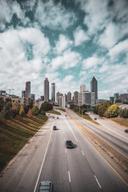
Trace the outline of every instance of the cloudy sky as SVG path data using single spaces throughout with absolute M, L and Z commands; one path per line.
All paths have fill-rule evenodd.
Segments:
M 99 88 L 99 98 L 107 98 L 115 92 L 126 92 L 128 89 L 128 0 L 0 0 L 0 89 L 14 89 L 13 93 L 20 95 L 26 81 L 30 80 L 32 83 L 32 91 L 38 96 L 43 95 L 43 81 L 45 77 L 49 78 L 50 82 L 55 82 L 58 90 L 63 92 L 79 90 L 80 84 L 86 84 L 87 89 L 90 90 L 90 81 L 93 76 L 97 77 Z

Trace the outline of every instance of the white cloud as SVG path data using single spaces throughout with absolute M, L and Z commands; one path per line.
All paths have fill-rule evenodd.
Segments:
M 107 49 L 112 48 L 125 34 L 126 36 L 126 29 L 124 28 L 121 27 L 123 26 L 120 26 L 112 22 L 108 24 L 105 30 L 100 37 L 99 42 L 100 45 L 107 48 Z
M 39 82 L 37 83 L 41 82 L 40 75 L 41 70 L 45 68 L 44 64 L 42 62 L 42 58 L 44 58 L 48 52 L 50 48 L 50 45 L 48 40 L 41 32 L 36 29 L 30 28 L 25 28 L 27 29 L 9 30 L 0 34 L 0 57 L 1 59 L 0 66 L 2 70 L 0 72 L 0 80 L 1 78 L 0 89 L 2 89 L 3 88 L 7 90 L 9 88 L 14 88 L 16 94 L 20 95 L 20 91 L 24 88 L 24 85 L 25 81 L 29 80 Z M 34 54 L 32 60 L 27 60 L 26 55 L 25 45 L 23 45 L 27 42 L 33 44 Z M 37 87 L 35 85 L 34 90 L 36 91 Z
M 12 1 L 10 5 L 10 1 L 6 0 L 2 1 L 2 0 L 0 2 L 0 27 L 1 29 L 5 29 L 5 24 L 6 22 L 10 22 L 12 17 L 14 13 L 16 14 L 18 18 L 23 19 L 24 19 L 24 14 L 20 7 L 20 6 L 16 1 Z
M 56 44 L 56 45 L 55 49 L 58 54 L 62 54 L 61 53 L 72 45 L 72 41 L 65 36 L 61 34 L 60 33 L 59 39 Z
M 23 29 L 22 29 L 18 31 L 19 37 L 20 37 L 22 41 L 27 42 L 33 45 L 33 50 L 34 54 L 38 56 L 38 55 L 42 56 L 40 55 L 46 55 L 48 52 L 50 48 L 49 40 L 47 39 L 41 31 L 35 28 L 25 28 Z
M 76 52 L 69 50 L 68 50 L 64 52 L 63 55 L 57 57 L 52 60 L 51 64 L 51 68 L 54 70 L 56 70 L 60 68 L 60 67 L 65 69 L 69 69 L 75 67 L 78 63 L 79 65 L 79 63 L 81 59 L 80 54 Z
M 60 80 L 60 78 L 57 82 L 57 91 L 64 93 L 64 94 L 68 92 L 69 91 L 73 93 L 75 91 L 73 90 L 78 90 L 79 84 L 79 80 L 76 81 L 75 77 L 74 76 L 70 74 L 71 75 L 65 75 L 65 77 L 64 78 Z M 70 84 L 70 88 L 69 86 Z
M 106 25 L 108 17 L 107 4 L 108 2 L 105 0 L 90 0 L 88 1 L 87 1 L 81 4 L 81 9 L 85 11 L 86 15 L 85 16 L 84 22 L 88 27 L 89 34 L 94 34 L 99 30 L 104 29 L 102 28 Z
M 93 56 L 84 60 L 83 61 L 83 69 L 86 69 L 84 70 L 97 67 L 97 65 L 101 64 L 102 60 L 103 59 L 99 58 L 95 55 L 93 55 Z
M 55 5 L 52 0 L 46 1 L 45 3 L 40 0 L 39 0 L 38 5 L 36 12 L 36 18 L 40 23 L 41 26 L 46 26 L 52 29 L 55 29 L 59 30 L 61 29 L 65 30 L 66 29 L 73 24 L 76 19 L 74 14 L 73 12 L 69 12 L 63 7 L 62 7 L 60 3 Z
M 117 44 L 112 48 L 109 50 L 109 54 L 111 57 L 115 57 L 119 55 L 121 53 L 128 53 L 128 40 L 127 39 L 123 41 L 122 41 Z
M 84 42 L 89 40 L 89 38 L 87 34 L 82 28 L 78 27 L 74 32 L 74 40 L 75 46 L 78 46 Z

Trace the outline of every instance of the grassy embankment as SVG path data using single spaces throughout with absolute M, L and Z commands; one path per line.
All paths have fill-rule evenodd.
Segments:
M 111 118 L 111 120 L 113 120 L 115 122 L 120 124 L 121 125 L 128 127 L 128 118 L 122 118 L 116 117 L 118 118 Z
M 88 113 L 82 114 L 78 112 L 73 111 L 76 113 L 81 117 L 92 122 L 96 124 L 97 124 L 99 123 L 95 121 L 87 114 Z
M 31 118 L 25 117 L 16 117 L 15 119 L 7 120 L 0 120 L 0 172 L 7 164 L 19 151 L 27 142 L 39 129 L 46 121 L 47 120 L 47 116 L 45 116 L 41 119 L 42 118 L 32 117 Z

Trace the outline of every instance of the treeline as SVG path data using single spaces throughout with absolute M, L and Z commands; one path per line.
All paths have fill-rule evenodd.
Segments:
M 95 113 L 102 117 L 113 118 L 111 117 L 116 117 L 120 116 L 118 117 L 128 118 L 128 109 L 124 108 L 125 109 L 120 108 L 117 104 L 112 104 L 109 102 L 104 102 L 106 103 L 97 104 L 94 109 L 94 113 Z
M 70 104 L 70 109 L 71 109 L 75 112 L 77 112 L 82 115 L 83 114 L 91 110 L 91 107 L 86 105 L 79 106 L 77 105 L 72 104 L 71 106 Z
M 0 118 L 8 119 L 13 118 L 14 118 L 18 115 L 22 117 L 27 115 L 27 116 L 31 117 L 32 115 L 36 116 L 40 116 L 45 115 L 45 111 L 46 112 L 53 109 L 53 108 L 52 104 L 46 102 L 42 103 L 40 108 L 36 105 L 35 104 L 32 99 L 27 103 L 29 104 L 23 104 L 19 102 L 21 101 L 17 102 L 12 102 L 12 99 L 10 98 L 3 99 L 1 96 L 0 101 Z

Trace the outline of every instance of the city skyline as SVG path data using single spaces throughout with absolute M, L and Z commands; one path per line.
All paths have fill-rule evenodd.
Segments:
M 85 83 L 88 90 L 90 86 L 90 78 L 95 75 L 99 83 L 99 98 L 103 98 L 107 99 L 116 92 L 123 93 L 127 92 L 128 88 L 127 83 L 128 85 L 128 34 L 127 30 L 128 22 L 128 4 L 127 0 L 115 0 L 111 1 L 107 0 L 104 1 L 100 0 L 76 0 L 72 1 L 62 0 L 47 0 L 49 1 L 38 0 L 25 1 L 10 1 L 6 0 L 1 2 L 0 7 L 1 11 L 0 16 L 0 66 L 2 70 L 0 72 L 0 89 L 8 91 L 14 89 L 12 92 L 19 96 L 22 93 L 19 91 L 24 89 L 24 85 L 26 81 L 31 81 L 32 85 L 32 93 L 36 93 L 38 95 L 42 95 L 42 79 L 49 76 L 49 81 L 53 82 L 57 85 L 56 90 L 64 93 L 69 91 L 69 84 L 70 86 L 70 91 L 79 90 L 79 86 L 84 83 Z

